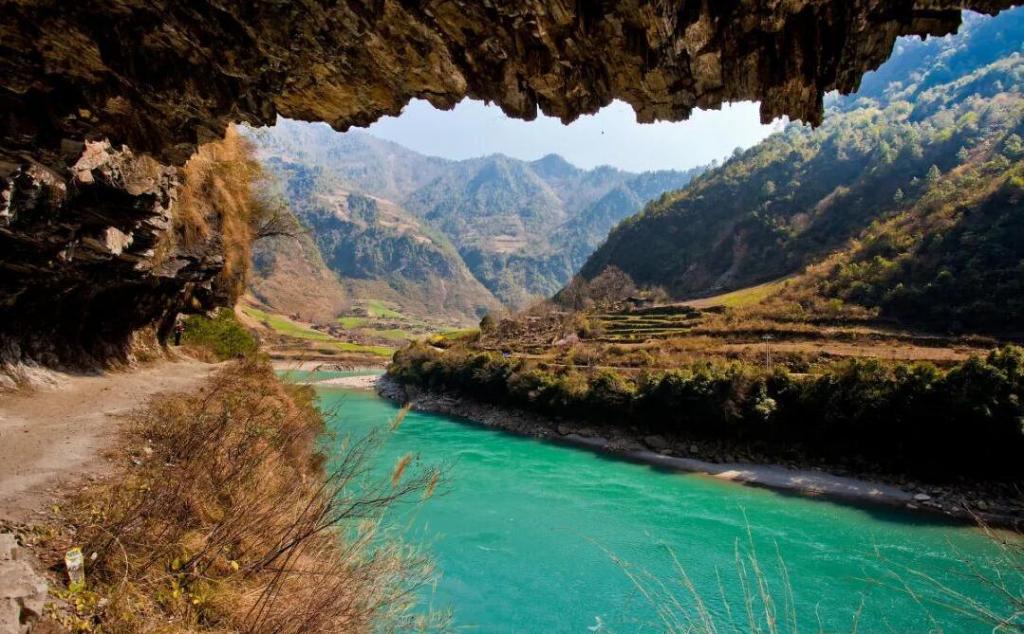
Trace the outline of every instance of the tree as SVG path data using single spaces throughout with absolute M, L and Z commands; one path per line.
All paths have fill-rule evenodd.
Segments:
M 301 224 L 283 201 L 268 199 L 258 199 L 254 202 L 253 207 L 251 223 L 253 227 L 253 240 L 260 240 L 277 237 L 296 237 L 305 231 Z
M 925 180 L 928 186 L 933 185 L 938 182 L 941 177 L 941 172 L 937 165 L 933 165 L 929 169 L 926 175 Z
M 590 291 L 588 282 L 582 275 L 575 275 L 565 287 L 555 295 L 554 301 L 564 307 L 576 310 L 581 310 L 587 308 L 590 302 Z
M 628 297 L 637 291 L 636 285 L 630 276 L 617 267 L 609 266 L 589 282 L 589 298 L 599 305 L 613 303 Z
M 901 204 L 905 197 L 903 190 L 899 187 L 894 194 L 893 201 L 897 204 Z
M 878 148 L 878 154 L 880 162 L 884 165 L 888 165 L 894 162 L 897 157 L 897 153 L 889 143 L 882 141 Z
M 1021 157 L 1024 153 L 1024 140 L 1017 134 L 1011 134 L 1006 139 L 1004 143 L 1004 150 L 1008 158 L 1013 159 Z

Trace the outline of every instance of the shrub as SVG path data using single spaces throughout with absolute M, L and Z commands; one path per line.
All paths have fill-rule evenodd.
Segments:
M 239 323 L 232 309 L 222 308 L 217 310 L 213 317 L 202 315 L 193 315 L 186 318 L 183 339 L 184 344 L 197 347 L 210 353 L 218 360 L 225 360 L 253 354 L 258 348 L 258 344 L 254 336 Z

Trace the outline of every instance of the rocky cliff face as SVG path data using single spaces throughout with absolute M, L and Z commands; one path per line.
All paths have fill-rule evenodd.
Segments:
M 210 307 L 225 299 L 227 290 L 218 288 L 215 280 L 225 264 L 218 232 L 212 232 L 207 240 L 173 240 L 178 170 L 135 155 L 128 148 L 115 149 L 105 140 L 76 146 L 78 157 L 63 176 L 33 162 L 7 167 L 0 200 L 0 364 L 32 359 L 50 365 L 85 365 L 123 355 L 134 330 L 155 324 L 159 333 L 166 336 L 175 314 L 186 306 Z
M 155 248 L 175 211 L 175 169 L 152 164 L 147 174 L 125 173 L 131 155 L 149 155 L 168 166 L 182 165 L 203 141 L 219 138 L 230 121 L 271 124 L 277 116 L 326 122 L 339 129 L 366 124 L 385 114 L 396 114 L 415 96 L 447 109 L 466 96 L 495 101 L 510 115 L 531 120 L 539 109 L 568 121 L 620 98 L 633 106 L 640 121 L 685 119 L 694 107 L 715 107 L 725 101 L 760 99 L 764 120 L 783 114 L 817 123 L 826 90 L 854 90 L 864 72 L 882 63 L 899 34 L 947 34 L 959 25 L 961 8 L 993 12 L 1011 5 L 1013 0 L 681 0 L 667 2 L 534 0 L 512 2 L 448 0 L 247 1 L 111 0 L 104 2 L 65 2 L 61 0 L 0 0 L 0 263 L 0 332 L 35 351 L 34 336 L 50 340 L 53 334 L 99 354 L 136 325 L 166 319 L 196 288 L 206 285 L 219 268 L 216 235 L 198 251 L 159 255 Z

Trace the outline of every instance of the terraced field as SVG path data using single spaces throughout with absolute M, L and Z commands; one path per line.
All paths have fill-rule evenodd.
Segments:
M 600 334 L 595 340 L 600 342 L 615 343 L 641 343 L 651 339 L 659 339 L 685 336 L 690 330 L 701 322 L 702 312 L 687 306 L 666 306 L 630 312 L 602 313 L 595 315 Z
M 860 322 L 842 323 L 816 323 L 744 317 L 743 309 L 759 304 L 786 286 L 785 279 L 700 300 L 637 308 L 638 300 L 625 301 L 610 309 L 577 312 L 555 310 L 522 314 L 513 319 L 503 319 L 492 329 L 466 341 L 469 348 L 518 358 L 547 370 L 571 368 L 588 370 L 611 370 L 630 376 L 646 370 L 667 370 L 696 361 L 731 360 L 759 364 L 768 362 L 785 366 L 793 373 L 807 373 L 832 365 L 837 359 L 860 358 L 927 362 L 944 367 L 973 356 L 983 356 L 1000 342 L 991 338 L 946 336 L 897 329 L 888 324 Z
M 258 326 L 264 332 L 265 346 L 272 357 L 309 358 L 354 361 L 364 358 L 378 364 L 390 358 L 395 350 L 394 346 L 376 344 L 372 342 L 350 341 L 304 324 L 285 316 L 267 312 L 251 306 L 242 306 L 241 313 L 249 319 L 249 326 Z
M 285 316 L 271 313 L 253 307 L 245 306 L 240 309 L 244 314 L 259 322 L 276 333 L 286 337 L 314 341 L 329 342 L 335 339 L 328 334 L 299 323 Z
M 350 314 L 341 316 L 336 319 L 338 326 L 347 331 L 354 337 L 383 345 L 395 344 L 400 345 L 446 328 L 446 324 L 431 324 L 421 319 L 404 314 L 395 306 L 380 300 L 357 300 Z
M 790 278 L 788 277 L 714 296 L 686 301 L 684 304 L 698 309 L 720 306 L 730 308 L 740 308 L 756 304 L 783 289 Z

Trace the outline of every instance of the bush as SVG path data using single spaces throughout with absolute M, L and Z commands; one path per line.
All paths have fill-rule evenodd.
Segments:
M 239 323 L 232 309 L 222 308 L 217 310 L 212 318 L 202 315 L 193 315 L 185 318 L 185 329 L 182 341 L 186 345 L 198 347 L 209 352 L 220 361 L 240 357 L 254 353 L 258 348 L 258 344 L 254 336 Z

